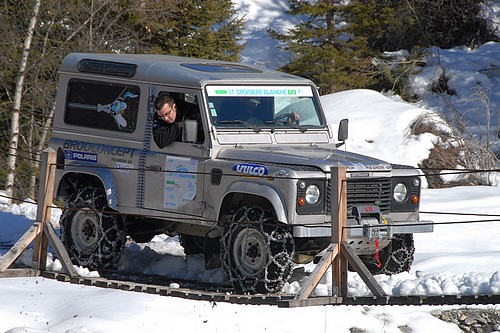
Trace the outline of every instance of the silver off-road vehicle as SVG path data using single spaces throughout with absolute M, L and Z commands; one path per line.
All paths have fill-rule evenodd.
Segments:
M 207 268 L 222 267 L 238 291 L 263 293 L 279 291 L 289 277 L 294 264 L 310 261 L 330 244 L 332 206 L 330 193 L 337 190 L 337 184 L 331 184 L 331 171 L 341 163 L 347 171 L 348 241 L 372 273 L 391 274 L 409 270 L 413 259 L 414 246 L 412 233 L 432 231 L 432 226 L 419 222 L 420 179 L 418 171 L 338 149 L 347 137 L 347 120 L 337 124 L 327 124 L 315 85 L 311 81 L 276 71 L 235 63 L 157 55 L 71 54 L 64 59 L 59 71 L 57 106 L 50 146 L 57 151 L 57 161 L 55 201 L 65 208 L 60 221 L 62 239 L 74 263 L 94 269 L 109 269 L 116 265 L 122 253 L 128 236 L 136 242 L 149 242 L 156 234 L 178 235 L 187 254 L 204 253 Z M 196 118 L 184 120 L 182 138 L 161 150 L 154 141 L 152 133 L 155 98 L 162 93 L 174 97 L 178 109 L 195 110 Z M 337 143 L 332 132 L 338 127 Z

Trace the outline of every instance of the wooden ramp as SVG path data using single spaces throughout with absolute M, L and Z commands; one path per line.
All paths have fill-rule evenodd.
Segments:
M 12 247 L 0 261 L 0 277 L 25 276 L 38 276 L 40 272 L 46 270 L 46 263 L 49 243 L 53 246 L 62 265 L 65 272 L 72 276 L 78 275 L 72 264 L 64 246 L 57 235 L 51 223 L 50 224 L 52 200 L 54 192 L 54 178 L 56 162 L 56 155 L 54 150 L 50 148 L 42 152 L 42 161 L 39 190 L 38 191 L 36 220 L 33 224 L 17 242 Z M 33 241 L 35 242 L 33 250 L 33 269 L 15 269 L 9 268 L 23 252 Z

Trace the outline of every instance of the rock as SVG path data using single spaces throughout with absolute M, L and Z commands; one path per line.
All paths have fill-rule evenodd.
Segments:
M 353 328 L 350 328 L 350 333 L 369 333 L 366 330 L 355 327 L 351 327 Z
M 442 311 L 437 311 L 432 315 L 444 321 L 456 324 L 463 332 L 480 333 L 496 331 L 500 329 L 500 312 L 489 309 L 481 310 L 483 309 L 452 309 L 454 310 Z
M 403 326 L 398 326 L 398 327 L 402 333 L 411 333 L 413 332 L 411 328 L 405 325 Z

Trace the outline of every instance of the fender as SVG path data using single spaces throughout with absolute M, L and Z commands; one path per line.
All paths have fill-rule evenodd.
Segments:
M 80 162 L 78 165 L 66 165 L 64 169 L 64 174 L 60 178 L 65 178 L 66 175 L 71 173 L 74 174 L 84 174 L 94 176 L 99 178 L 103 186 L 107 200 L 108 206 L 114 210 L 118 210 L 119 205 L 115 182 L 112 170 L 100 164 Z
M 277 219 L 282 222 L 288 225 L 288 220 L 286 212 L 286 206 L 284 202 L 283 197 L 275 189 L 268 185 L 250 182 L 248 181 L 238 181 L 233 183 L 228 187 L 227 192 L 222 201 L 224 201 L 229 194 L 236 193 L 244 193 L 266 198 L 270 202 L 273 207 L 276 214 Z

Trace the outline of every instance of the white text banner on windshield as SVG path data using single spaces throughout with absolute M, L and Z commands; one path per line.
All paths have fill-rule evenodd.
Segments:
M 208 96 L 245 97 L 245 96 L 252 97 L 280 96 L 293 97 L 313 97 L 312 86 L 206 86 Z

